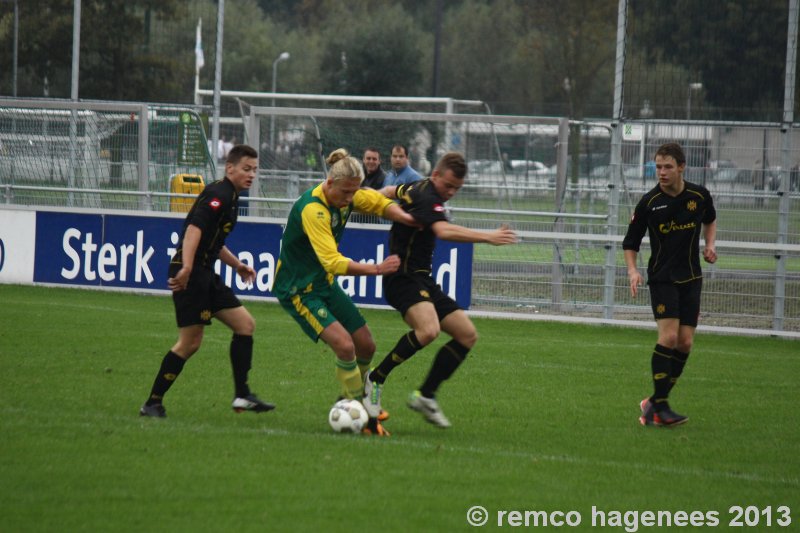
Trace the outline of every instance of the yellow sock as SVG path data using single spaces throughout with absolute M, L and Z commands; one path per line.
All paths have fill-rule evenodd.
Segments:
M 369 370 L 372 360 L 357 359 L 357 364 L 361 375 L 362 381 L 363 381 L 366 374 Z
M 343 361 L 337 358 L 335 371 L 337 380 L 342 384 L 342 388 L 345 398 L 354 399 L 360 399 L 363 395 L 363 384 L 358 366 L 355 360 L 349 361 Z

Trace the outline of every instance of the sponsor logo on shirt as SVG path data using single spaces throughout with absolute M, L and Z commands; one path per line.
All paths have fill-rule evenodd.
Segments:
M 673 231 L 687 230 L 692 229 L 696 227 L 696 222 L 690 222 L 686 224 L 678 224 L 674 221 L 671 221 L 667 224 L 659 224 L 659 231 L 663 234 L 667 234 Z

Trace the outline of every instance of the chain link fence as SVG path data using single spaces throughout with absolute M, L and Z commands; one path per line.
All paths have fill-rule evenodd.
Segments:
M 187 176 L 201 176 L 205 182 L 215 179 L 215 164 L 209 157 L 207 141 L 201 118 L 194 110 L 139 104 L 87 103 L 76 104 L 60 101 L 25 101 L 3 100 L 0 110 L 0 183 L 5 204 L 44 206 L 60 206 L 108 209 L 168 211 L 177 197 L 169 192 L 183 193 L 175 180 Z

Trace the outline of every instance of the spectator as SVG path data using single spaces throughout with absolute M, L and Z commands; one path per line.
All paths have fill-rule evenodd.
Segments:
M 362 160 L 365 173 L 365 178 L 361 186 L 371 188 L 377 190 L 383 187 L 386 174 L 381 165 L 381 158 L 379 150 L 374 147 L 369 147 L 365 149 Z
M 380 165 L 381 161 L 380 153 L 378 149 L 374 147 L 369 147 L 365 149 L 362 159 L 362 165 L 364 170 L 365 178 L 361 185 L 361 188 L 369 188 L 377 190 L 382 188 L 386 174 Z M 373 224 L 383 223 L 383 219 L 374 215 L 357 213 L 353 212 L 350 221 L 360 223 L 375 223 Z
M 403 145 L 397 144 L 392 147 L 391 158 L 391 163 L 392 169 L 388 172 L 384 181 L 384 186 L 393 186 L 411 183 L 422 179 L 421 175 L 409 165 L 408 154 L 408 149 Z

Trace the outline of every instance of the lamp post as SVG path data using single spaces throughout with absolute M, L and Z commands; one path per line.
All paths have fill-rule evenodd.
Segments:
M 287 52 L 283 52 L 273 61 L 272 84 L 272 93 L 276 93 L 277 89 L 277 67 L 280 62 L 290 59 L 290 54 Z M 274 113 L 270 119 L 270 148 L 274 151 L 275 147 L 274 140 Z M 273 96 L 272 103 L 272 107 L 275 107 L 275 100 Z
M 691 120 L 691 108 L 692 92 L 696 90 L 703 90 L 703 83 L 697 82 L 688 84 L 687 108 L 687 120 Z
M 651 126 L 650 122 L 645 122 L 640 143 L 640 160 L 639 160 L 642 178 L 642 186 L 645 187 L 647 183 L 648 178 L 653 176 L 648 176 L 647 167 L 645 161 L 645 155 L 646 143 L 649 136 L 649 130 Z M 650 104 L 650 99 L 645 99 L 642 107 L 640 110 L 640 118 L 645 121 L 652 119 L 655 113 Z

